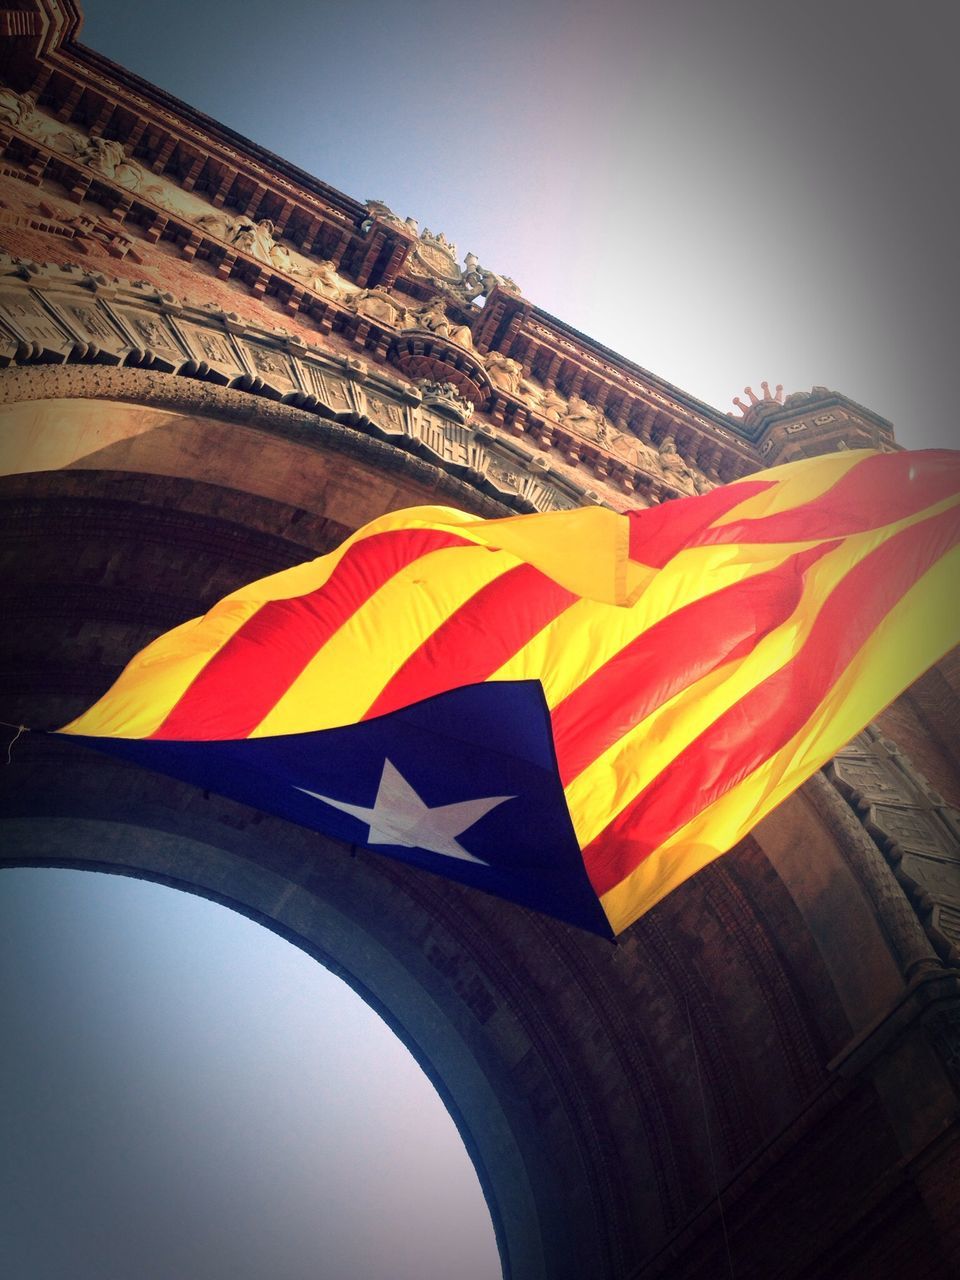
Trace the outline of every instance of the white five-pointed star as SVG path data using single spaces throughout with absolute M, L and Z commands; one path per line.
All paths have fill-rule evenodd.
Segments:
M 386 758 L 373 808 L 354 805 L 300 787 L 295 788 L 370 825 L 367 844 L 417 847 L 440 854 L 482 865 L 490 865 L 471 854 L 460 845 L 456 837 L 466 831 L 488 812 L 513 796 L 488 797 L 430 808 L 425 803 L 392 763 Z

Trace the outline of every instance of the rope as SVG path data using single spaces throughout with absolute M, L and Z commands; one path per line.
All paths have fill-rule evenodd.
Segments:
M 18 740 L 24 733 L 29 731 L 27 726 L 20 724 L 14 724 L 0 720 L 0 725 L 18 730 L 8 745 L 7 749 L 6 766 L 12 764 L 12 754 L 13 748 Z

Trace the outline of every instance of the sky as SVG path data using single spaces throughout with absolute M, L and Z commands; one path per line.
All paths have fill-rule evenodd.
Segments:
M 493 1231 L 469 1157 L 435 1090 L 400 1040 L 345 984 L 283 938 L 216 903 L 154 883 L 88 871 L 17 867 L 0 876 L 0 1274 L 20 1280 L 486 1280 L 501 1275 Z
M 87 0 L 83 42 L 357 199 L 380 198 L 515 280 L 535 304 L 725 412 L 746 383 L 782 382 L 788 392 L 826 384 L 891 419 L 908 447 L 957 446 L 952 384 L 957 344 L 956 14 L 949 3 L 878 4 L 864 0 L 598 0 L 590 5 L 562 0 L 289 0 L 271 7 L 245 0 Z M 438 1098 L 395 1037 L 337 980 L 281 939 L 219 906 L 158 886 L 85 872 L 6 871 L 0 884 L 0 925 L 8 1054 L 1 1067 L 7 1097 L 18 1097 L 0 1207 L 9 1216 L 4 1272 L 39 1280 L 190 1279 L 482 1280 L 499 1275 L 490 1225 L 464 1152 Z M 431 1258 L 409 1256 L 415 1242 L 437 1247 Z

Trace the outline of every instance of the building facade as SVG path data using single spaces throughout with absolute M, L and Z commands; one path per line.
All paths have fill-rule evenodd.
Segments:
M 506 1276 L 520 1280 L 947 1276 L 960 1270 L 960 661 L 951 654 L 740 845 L 662 902 L 615 944 L 113 760 L 67 754 L 56 740 L 28 735 L 3 776 L 3 857 L 14 865 L 80 865 L 150 878 L 222 901 L 289 938 L 348 980 L 399 1033 L 440 1089 L 475 1163 L 492 1213 Z M 6 599 L 3 623 L 4 721 L 54 727 L 90 705 L 139 647 L 245 582 L 321 553 L 382 511 L 436 501 L 490 516 L 601 503 L 623 510 L 694 494 L 780 461 L 837 448 L 896 448 L 890 423 L 835 391 L 749 393 L 732 416 L 713 409 L 537 309 L 516 284 L 378 201 L 355 202 L 81 46 L 73 0 L 17 0 L 0 14 L 0 494 Z

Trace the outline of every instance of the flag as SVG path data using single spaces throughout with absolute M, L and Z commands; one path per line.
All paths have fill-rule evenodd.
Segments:
M 99 702 L 58 732 L 128 759 L 608 935 L 617 933 L 701 867 L 730 848 L 905 688 L 960 640 L 956 594 L 960 556 L 960 453 L 849 451 L 786 464 L 697 496 L 623 514 L 599 507 L 482 521 L 449 508 L 423 507 L 387 514 L 359 530 L 332 553 L 246 586 L 141 650 Z

